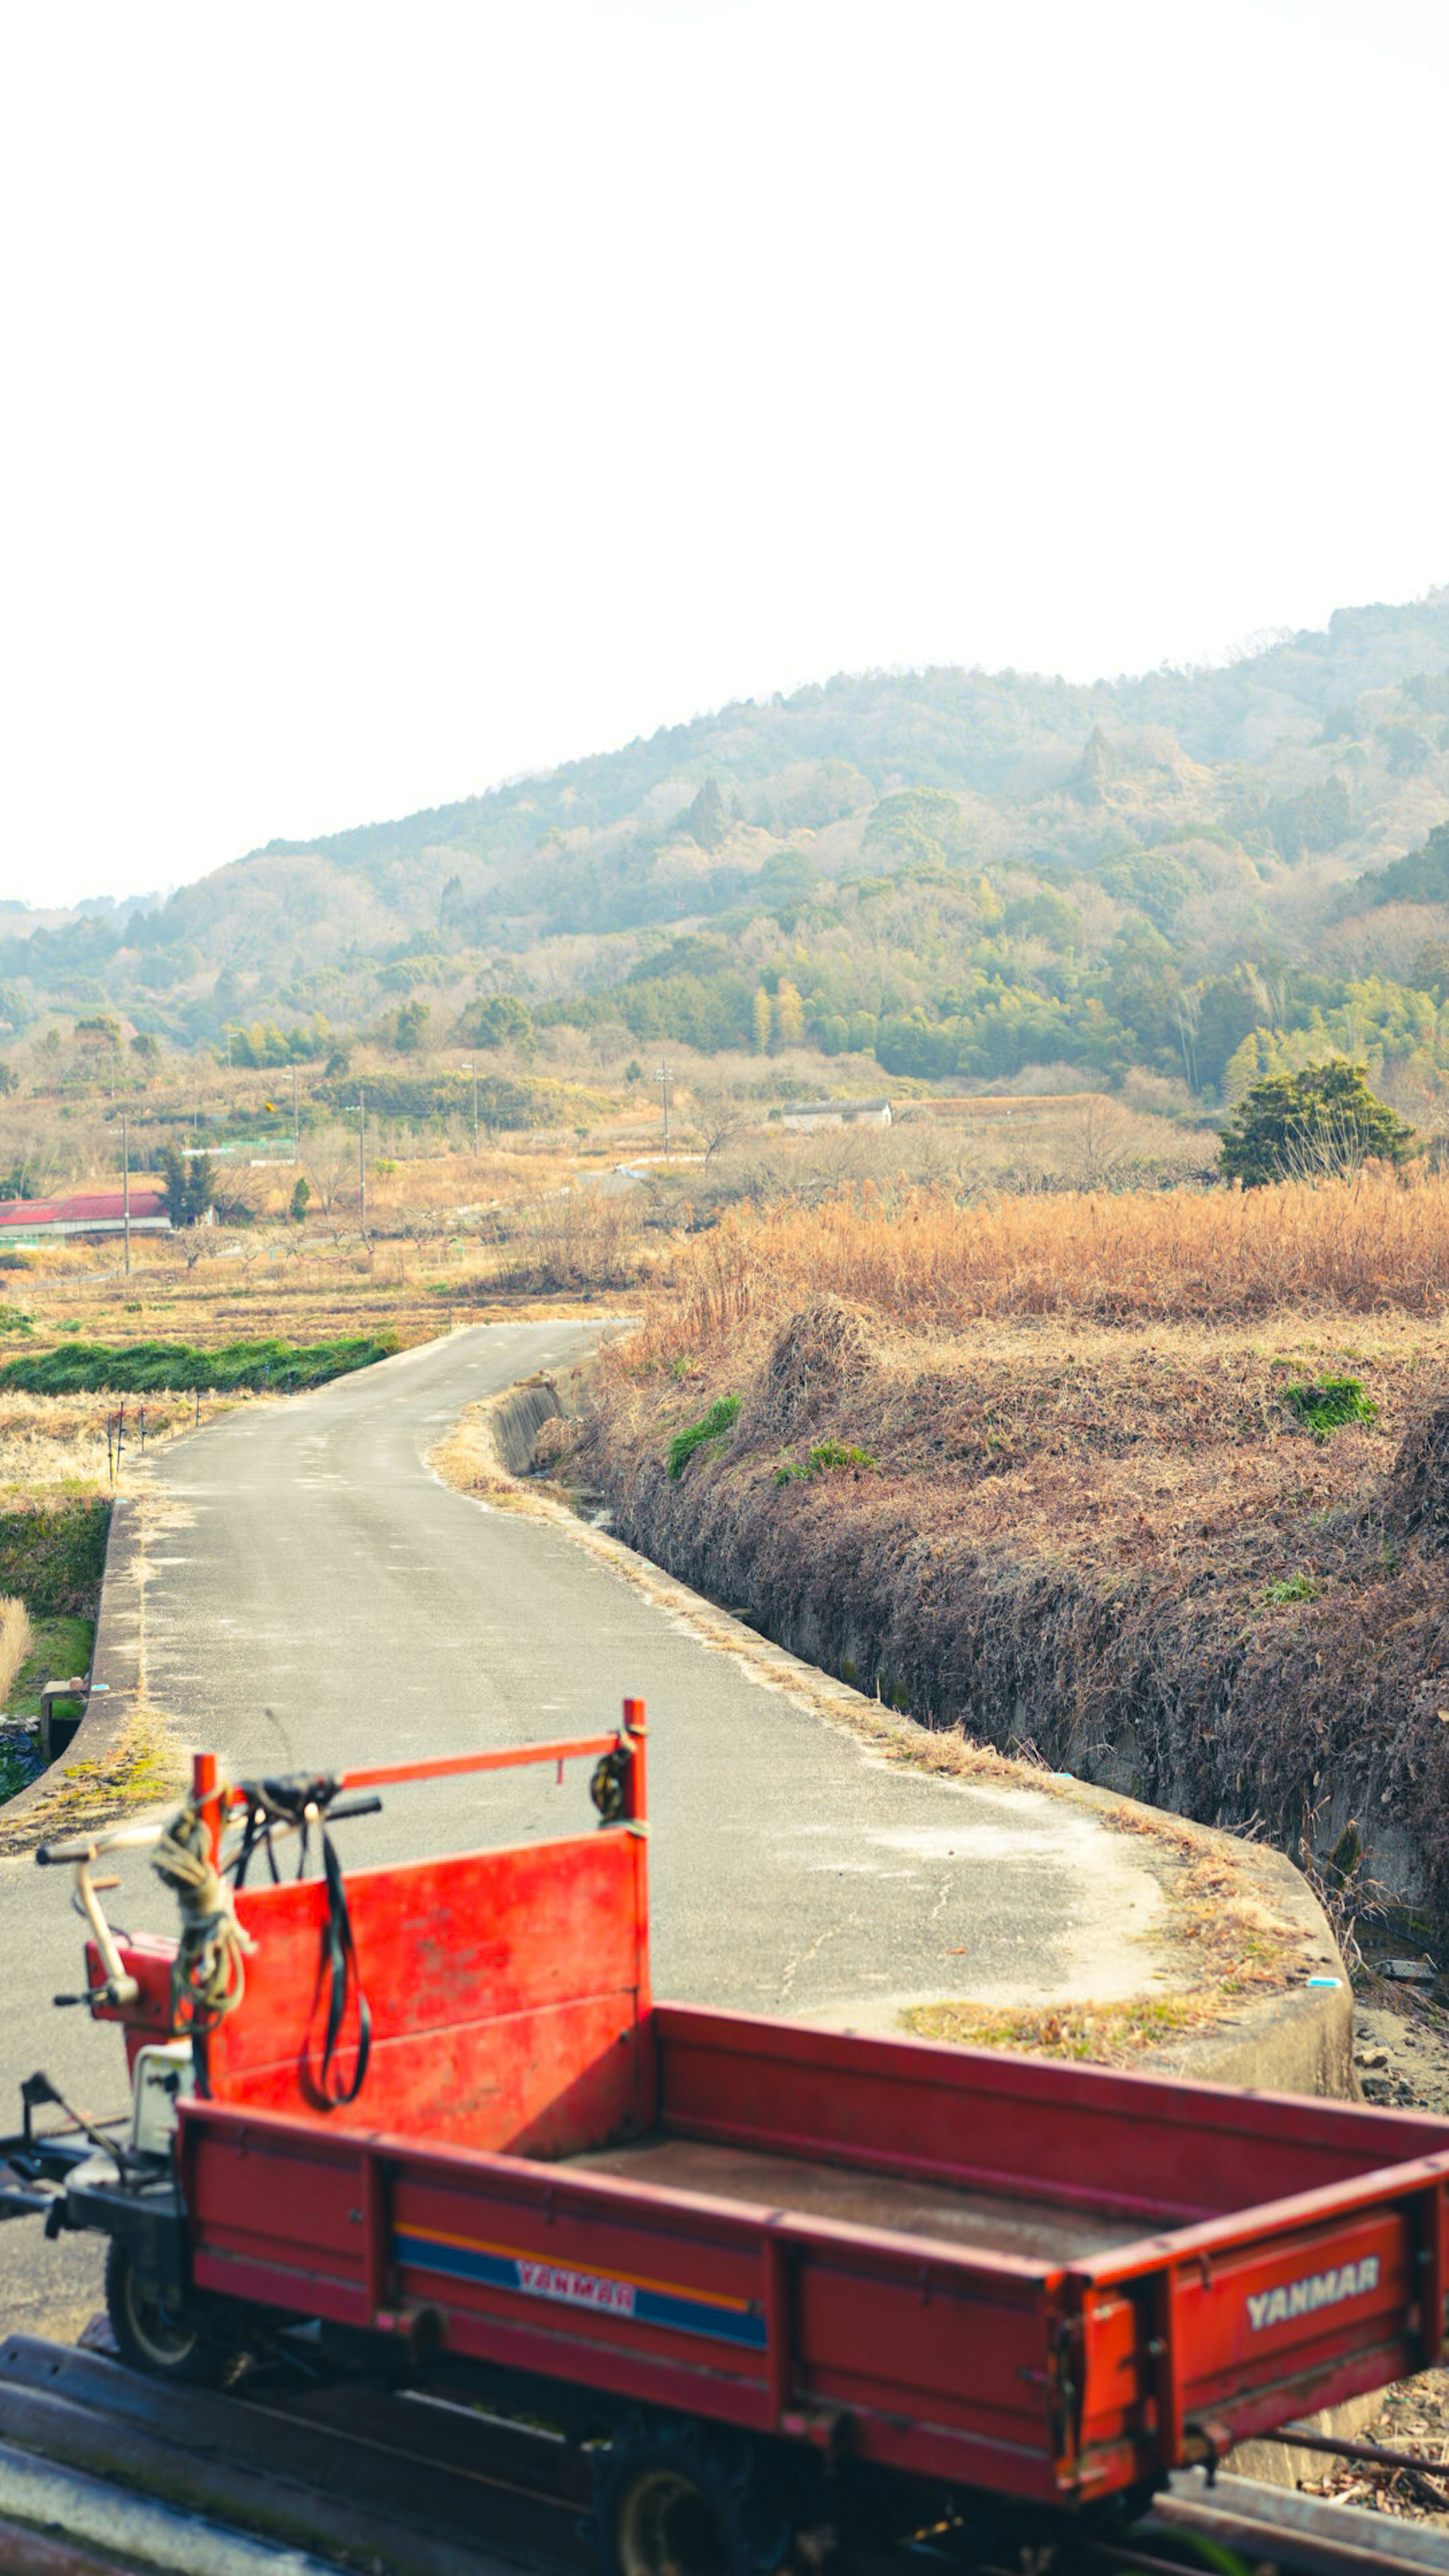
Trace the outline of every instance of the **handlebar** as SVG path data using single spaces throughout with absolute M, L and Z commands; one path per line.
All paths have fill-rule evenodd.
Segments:
M 188 1854 L 175 1884 L 195 1885 L 192 1862 L 219 1868 L 219 1834 L 229 1824 L 246 1826 L 242 1855 L 259 1841 L 380 1812 L 377 1788 L 507 1770 L 526 1765 L 554 1765 L 562 1782 L 564 1763 L 588 1758 L 596 1765 L 591 1789 L 603 1823 L 647 1835 L 645 1788 L 645 1705 L 641 1699 L 624 1700 L 622 1725 L 604 1736 L 506 1746 L 483 1751 L 352 1768 L 334 1773 L 299 1773 L 236 1783 L 219 1779 L 214 1754 L 194 1755 L 192 1797 L 149 1821 L 124 1824 L 38 1847 L 35 1857 L 40 1867 L 72 1866 L 79 1900 L 103 1964 L 106 1982 L 83 2000 L 119 2009 L 139 1999 L 140 1986 L 126 1971 L 90 1873 L 98 1859 L 111 1852 L 148 1849 L 170 1839 L 188 1818 L 206 1827 L 206 1851 Z
M 119 2009 L 139 2000 L 140 1984 L 126 1971 L 91 1875 L 95 1862 L 110 1851 L 147 1849 L 159 1845 L 188 1809 L 183 1804 L 150 1821 L 119 1825 L 87 1836 L 39 1846 L 34 1857 L 41 1867 L 68 1866 L 74 1868 L 77 1894 L 104 1968 L 104 1984 L 85 1996 L 60 1998 L 56 2001 L 100 2003 Z M 336 1798 L 334 1780 L 319 1776 L 264 1784 L 262 1793 L 271 1809 L 270 1826 L 274 1836 L 302 1832 L 314 1821 L 339 1822 L 382 1811 L 382 1799 L 376 1795 Z M 229 1812 L 240 1822 L 258 1794 L 252 1783 L 221 1789 L 217 1800 L 225 1822 Z M 285 1806 L 275 1794 L 292 1792 Z

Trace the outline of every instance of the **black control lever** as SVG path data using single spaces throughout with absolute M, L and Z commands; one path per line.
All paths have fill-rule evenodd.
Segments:
M 31 2133 L 31 2115 L 36 2105 L 51 2104 L 63 2111 L 77 2129 L 99 2149 L 114 2159 L 120 2177 L 125 2180 L 128 2170 L 128 2160 L 125 2150 L 87 2115 L 70 2104 L 44 2071 L 38 2070 L 22 2081 L 20 2089 L 24 2112 L 27 2141 Z

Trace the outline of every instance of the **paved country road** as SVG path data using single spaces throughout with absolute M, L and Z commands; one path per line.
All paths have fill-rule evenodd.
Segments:
M 1056 1996 L 1132 1992 L 1151 1973 L 1151 1950 L 1133 1941 L 1161 1906 L 1159 1883 L 1134 1847 L 1071 1802 L 1002 1786 L 938 1782 L 883 1764 L 736 1653 L 720 1651 L 556 1523 L 486 1507 L 443 1486 L 425 1458 L 465 1405 L 586 1348 L 594 1328 L 548 1323 L 474 1327 L 275 1407 L 246 1407 L 162 1453 L 146 1505 L 145 1678 L 149 1702 L 237 1770 L 332 1766 L 587 1731 L 614 1724 L 626 1692 L 649 1702 L 655 1988 L 659 1994 L 764 2012 L 890 2015 L 895 2000 L 954 1994 Z M 0 1939 L 6 1974 L 0 2084 L 42 2064 L 90 2110 L 113 2109 L 124 2092 L 119 2042 L 80 2012 L 53 2013 L 51 1992 L 78 1983 L 80 1939 L 63 1884 L 21 1859 L 0 1862 Z M 467 1780 L 391 1793 L 384 1816 L 345 1828 L 344 1857 L 357 1863 L 568 1827 L 592 1816 L 581 1772 Z M 69 2331 L 96 2305 L 94 2248 L 73 2242 L 47 2248 L 30 2224 L 0 2229 L 0 2326 Z M 133 1863 L 115 1905 L 119 1920 L 170 1928 L 163 1892 Z

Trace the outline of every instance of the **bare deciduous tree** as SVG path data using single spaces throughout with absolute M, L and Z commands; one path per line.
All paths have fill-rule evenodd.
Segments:
M 330 1218 L 338 1201 L 344 1196 L 357 1170 L 357 1140 L 353 1133 L 340 1125 L 320 1128 L 308 1141 L 306 1175 L 325 1215 Z
M 702 1088 L 696 1092 L 694 1107 L 694 1124 L 703 1142 L 705 1164 L 737 1142 L 746 1131 L 750 1120 L 745 1107 L 733 1093 L 725 1089 Z

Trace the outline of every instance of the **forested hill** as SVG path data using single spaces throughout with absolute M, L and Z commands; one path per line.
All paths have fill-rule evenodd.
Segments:
M 1337 987 L 1373 972 L 1402 983 L 1444 927 L 1432 884 L 1374 894 L 1355 881 L 1417 852 L 1449 814 L 1449 588 L 1409 606 L 1356 608 L 1224 666 L 1076 686 L 1057 679 L 945 669 L 838 679 L 763 703 L 749 702 L 461 803 L 308 843 L 274 842 L 150 908 L 97 906 L 47 927 L 10 914 L 0 921 L 0 1012 L 15 1031 L 44 1011 L 119 1008 L 163 1038 L 212 1044 L 227 1023 L 374 1028 L 421 995 L 439 1038 L 477 998 L 516 992 L 535 1016 L 600 1016 L 670 1034 L 701 1044 L 747 1043 L 783 979 L 834 1044 L 862 1044 L 887 1021 L 974 1024 L 983 987 L 1033 1003 L 1032 1061 L 1097 999 L 1121 1036 L 1124 957 L 1165 939 L 1178 980 L 1313 973 Z M 926 1070 L 993 1071 L 963 1036 Z M 718 1011 L 705 1011 L 688 984 L 717 988 Z

